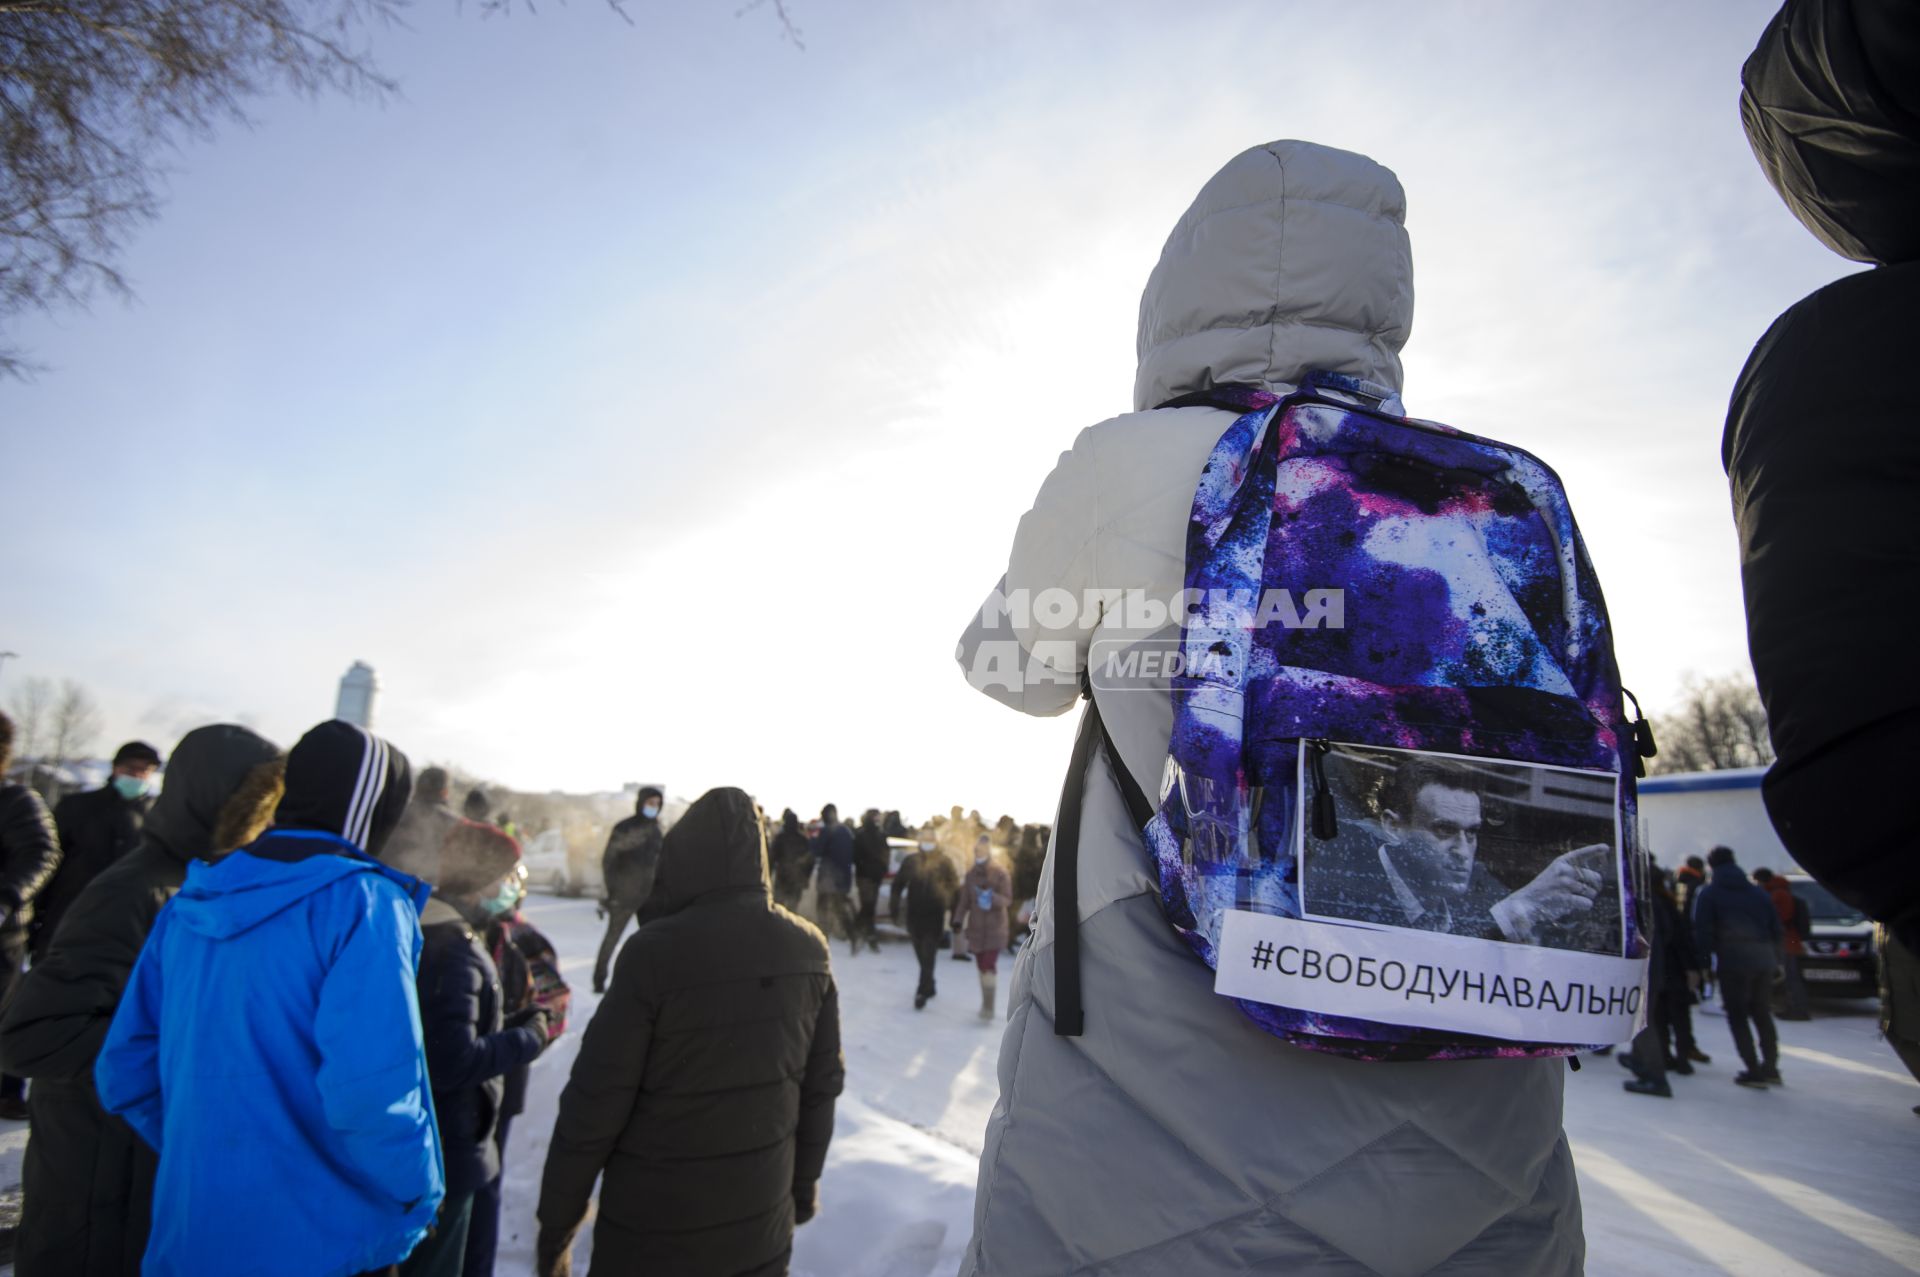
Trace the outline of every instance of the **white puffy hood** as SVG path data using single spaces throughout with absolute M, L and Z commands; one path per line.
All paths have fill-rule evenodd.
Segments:
M 1141 299 L 1134 408 L 1143 412 L 1177 396 L 1226 382 L 1292 386 L 1309 370 L 1342 372 L 1401 390 L 1400 352 L 1410 333 L 1413 303 L 1411 250 L 1404 226 L 1405 194 L 1392 171 L 1359 154 L 1299 141 L 1277 141 L 1247 150 L 1230 161 L 1205 185 L 1169 237 Z

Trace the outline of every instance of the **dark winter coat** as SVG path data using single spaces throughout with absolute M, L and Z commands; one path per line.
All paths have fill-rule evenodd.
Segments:
M 8 913 L 0 925 L 0 933 L 25 933 L 33 919 L 35 899 L 59 869 L 61 854 L 55 824 L 39 794 L 23 785 L 0 785 L 0 904 Z
M 843 1080 L 837 999 L 825 939 L 816 927 L 770 902 L 761 830 L 751 799 L 738 789 L 716 789 L 696 801 L 665 839 L 660 880 L 663 913 L 629 940 L 620 953 L 610 988 L 588 1027 L 560 1103 L 539 1203 L 541 1272 L 553 1272 L 585 1216 L 595 1179 L 603 1176 L 594 1243 L 596 1273 L 658 1273 L 686 1277 L 785 1273 L 794 1224 L 811 1216 Z
M 17 1277 L 115 1277 L 138 1274 L 146 1245 L 157 1157 L 122 1120 L 103 1111 L 94 1092 L 93 1066 L 154 918 L 184 881 L 187 862 L 208 852 L 221 807 L 254 767 L 278 757 L 277 747 L 242 726 L 197 728 L 173 752 L 162 792 L 145 821 L 142 845 L 100 873 L 78 896 L 61 931 L 39 956 L 0 1017 L 0 1068 L 30 1079 L 31 1137 L 25 1154 L 23 1211 L 14 1253 Z
M 1783 930 L 1769 893 L 1751 881 L 1739 866 L 1731 862 L 1712 868 L 1710 881 L 1696 896 L 1693 921 L 1696 951 L 1702 955 L 1712 954 L 1722 972 L 1772 971 L 1778 964 Z
M 1920 347 L 1920 7 L 1905 0 L 1790 0 L 1770 24 L 1743 71 L 1742 113 L 1757 159 L 1792 212 L 1824 243 L 1846 257 L 1877 266 L 1821 288 L 1782 314 L 1756 345 L 1735 387 L 1721 445 L 1738 529 L 1750 652 L 1778 760 L 1768 785 L 1850 734 L 1920 708 L 1920 668 L 1898 605 L 1920 593 L 1920 539 L 1913 534 L 1912 511 L 1920 485 L 1920 424 L 1900 372 Z M 1796 836 L 1781 829 L 1797 859 L 1840 896 L 1881 920 L 1902 919 L 1920 931 L 1920 868 L 1911 856 L 1887 853 L 1873 839 Z
M 418 996 L 427 1061 L 444 1160 L 448 1198 L 468 1195 L 500 1174 L 500 1160 L 495 1134 L 505 1103 L 506 1074 L 530 1063 L 545 1047 L 545 1034 L 538 1024 L 502 1030 L 504 997 L 497 969 L 470 921 L 459 910 L 436 895 L 421 912 L 422 949 L 418 977 Z
M 53 812 L 61 851 L 60 867 L 35 900 L 32 947 L 36 955 L 44 951 L 70 904 L 100 872 L 139 846 L 144 820 L 152 804 L 151 799 L 126 800 L 110 784 L 99 789 L 70 795 L 59 803 Z
M 814 859 L 809 840 L 797 822 L 784 826 L 775 834 L 770 849 L 771 870 L 777 895 L 796 900 L 804 891 L 813 869 Z
M 1684 993 L 1688 988 L 1688 973 L 1705 965 L 1696 958 L 1692 928 L 1683 920 L 1673 898 L 1651 886 L 1649 892 L 1649 990 Z
M 884 880 L 891 867 L 891 848 L 884 830 L 876 823 L 862 823 L 854 835 L 854 870 L 856 878 L 864 881 L 879 882 Z
M 613 826 L 603 857 L 602 864 L 608 899 L 635 907 L 644 904 L 653 889 L 662 846 L 662 835 L 658 819 L 636 814 Z
M 812 839 L 812 849 L 817 865 L 819 889 L 824 891 L 850 892 L 855 878 L 855 846 L 852 831 L 843 823 L 837 821 L 822 828 Z
M 950 856 L 937 848 L 931 851 L 916 850 L 905 857 L 896 873 L 890 899 L 890 912 L 896 922 L 902 921 L 915 934 L 938 933 L 945 929 L 953 911 L 961 877 Z M 902 914 L 903 896 L 906 910 Z

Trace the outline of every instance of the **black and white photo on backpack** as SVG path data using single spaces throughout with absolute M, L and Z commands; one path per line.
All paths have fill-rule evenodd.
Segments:
M 1217 956 L 1216 992 L 1306 1012 L 1528 1044 L 1590 1045 L 1629 1039 L 1645 1019 L 1644 961 L 1625 955 L 1642 930 L 1628 919 L 1636 856 L 1622 854 L 1621 778 L 1614 773 L 1466 755 L 1314 741 L 1302 743 L 1288 829 L 1299 913 L 1254 891 L 1223 917 Z

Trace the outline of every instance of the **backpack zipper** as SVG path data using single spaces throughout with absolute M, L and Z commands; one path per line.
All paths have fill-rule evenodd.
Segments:
M 1325 775 L 1324 758 L 1331 749 L 1331 743 L 1326 740 L 1303 741 L 1303 746 L 1308 749 L 1308 760 L 1313 782 L 1313 794 L 1311 810 L 1311 828 L 1315 838 L 1328 842 L 1338 836 L 1338 824 L 1334 798 Z

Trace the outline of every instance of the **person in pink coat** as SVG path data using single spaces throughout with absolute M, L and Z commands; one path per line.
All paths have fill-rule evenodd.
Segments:
M 1013 899 L 1009 870 L 993 858 L 991 840 L 984 833 L 976 840 L 973 864 L 962 881 L 955 909 L 954 926 L 965 931 L 966 941 L 978 969 L 982 993 L 981 1019 L 990 1021 L 995 1015 L 998 955 L 1008 944 L 1010 927 L 1008 911 Z

